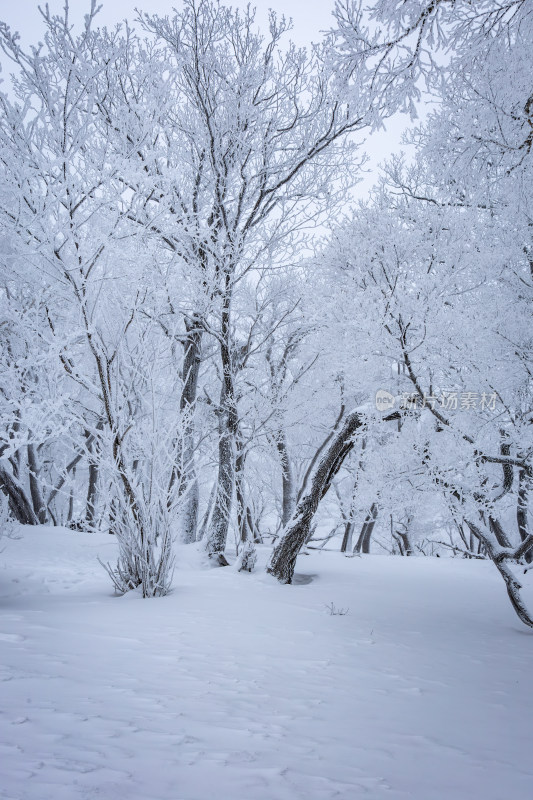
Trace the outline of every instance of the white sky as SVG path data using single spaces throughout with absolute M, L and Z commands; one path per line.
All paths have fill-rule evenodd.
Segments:
M 334 4 L 333 0 L 257 0 L 251 4 L 257 8 L 258 23 L 262 23 L 266 17 L 269 7 L 294 19 L 294 27 L 292 38 L 299 44 L 304 45 L 320 38 L 320 31 L 331 27 L 332 23 L 331 15 Z M 43 29 L 39 17 L 38 6 L 46 4 L 37 0 L 0 0 L 0 18 L 14 29 L 19 31 L 24 43 L 34 43 L 41 37 Z M 126 18 L 132 21 L 135 16 L 135 6 L 149 13 L 172 14 L 173 7 L 179 7 L 179 0 L 104 0 L 97 20 L 99 24 L 112 25 Z M 74 20 L 81 20 L 90 5 L 89 0 L 70 0 L 70 13 Z M 49 0 L 49 6 L 52 11 L 60 12 L 64 4 L 63 0 Z M 227 4 L 244 8 L 247 4 L 246 0 L 228 0 Z
M 300 46 L 305 46 L 321 38 L 321 32 L 333 26 L 332 12 L 335 0 L 256 0 L 250 4 L 257 7 L 257 23 L 263 30 L 269 7 L 293 19 L 292 39 Z M 43 36 L 43 27 L 37 6 L 46 4 L 37 0 L 0 0 L 0 19 L 21 34 L 22 45 L 36 44 Z M 99 25 L 113 26 L 126 18 L 132 22 L 136 15 L 135 6 L 146 12 L 172 15 L 172 7 L 180 7 L 180 0 L 104 0 L 96 21 Z M 375 181 L 377 164 L 399 149 L 401 133 L 409 122 L 406 118 L 388 121 L 386 132 L 375 134 L 366 143 L 364 148 L 370 156 L 369 168 L 373 171 L 360 185 L 358 194 L 363 195 Z M 90 0 L 70 0 L 70 14 L 73 22 L 81 22 L 90 5 Z M 65 0 L 48 0 L 51 12 L 60 13 Z M 227 5 L 245 7 L 248 0 L 226 0 Z M 9 67 L 2 56 L 0 62 L 8 73 Z

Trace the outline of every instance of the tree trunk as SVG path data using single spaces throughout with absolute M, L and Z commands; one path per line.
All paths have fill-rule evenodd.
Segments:
M 399 540 L 401 540 L 403 550 L 402 555 L 407 556 L 413 556 L 413 551 L 408 532 L 404 532 L 396 531 Z
M 247 512 L 248 530 L 252 532 L 253 538 L 254 543 L 263 543 L 263 538 L 256 519 L 252 513 L 251 507 L 247 504 Z
M 531 484 L 525 470 L 520 470 L 519 475 L 519 480 L 517 506 L 516 514 L 518 531 L 522 542 L 528 537 L 528 503 L 530 487 Z M 531 563 L 533 559 L 533 551 L 529 550 L 524 557 L 527 563 Z
M 97 462 L 92 460 L 89 464 L 89 476 L 86 505 L 86 522 L 91 527 L 94 525 L 96 513 L 96 504 L 99 470 Z
M 19 482 L 9 474 L 5 468 L 0 465 L 0 488 L 8 498 L 10 510 L 17 521 L 22 524 L 33 525 L 38 525 L 39 521 L 33 510 L 32 505 Z
M 338 415 L 331 431 L 327 435 L 315 452 L 304 475 L 301 485 L 297 494 L 296 503 L 298 504 L 302 498 L 307 488 L 308 482 L 317 462 L 325 449 L 335 435 L 343 419 L 345 411 L 345 406 L 343 404 Z
M 207 553 L 214 561 L 218 561 L 220 565 L 228 565 L 223 554 L 226 546 L 232 504 L 235 474 L 235 442 L 228 421 L 228 414 L 224 413 L 219 415 L 219 444 L 218 448 L 219 464 L 215 500 L 206 545 Z
M 86 444 L 88 455 L 89 470 L 85 517 L 86 522 L 89 527 L 93 527 L 95 522 L 96 514 L 96 504 L 98 487 L 99 473 L 99 467 L 98 460 L 95 456 L 95 449 L 99 446 L 94 441 L 94 437 L 87 431 L 85 430 Z
M 378 513 L 378 505 L 374 501 L 365 519 L 358 539 L 354 549 L 354 553 L 360 553 L 369 554 L 370 550 L 370 544 L 371 538 L 377 517 Z
M 292 516 L 296 502 L 296 493 L 293 470 L 288 451 L 286 436 L 284 430 L 279 430 L 276 437 L 276 447 L 280 458 L 280 462 L 282 473 L 282 516 L 281 521 L 283 530 L 287 526 Z
M 46 524 L 48 520 L 48 516 L 46 511 L 46 507 L 40 490 L 38 478 L 39 471 L 34 444 L 27 445 L 27 453 L 29 473 L 30 494 L 32 499 L 33 509 L 36 516 L 40 524 Z
M 345 529 L 341 546 L 341 553 L 344 553 L 351 549 L 352 545 L 353 533 L 355 525 L 354 520 L 351 519 L 345 522 Z
M 183 386 L 180 398 L 180 408 L 184 421 L 184 426 L 178 460 L 172 472 L 169 488 L 169 504 L 171 504 L 171 495 L 173 487 L 177 484 L 177 493 L 179 498 L 183 498 L 183 504 L 180 513 L 182 533 L 182 542 L 189 543 L 196 541 L 198 520 L 199 490 L 196 472 L 195 453 L 195 430 L 193 418 L 193 412 L 197 394 L 198 380 L 201 362 L 202 331 L 199 318 L 195 315 L 190 319 L 185 321 L 187 336 L 184 347 L 184 359 L 182 373 Z
M 413 555 L 413 549 L 410 537 L 410 530 L 412 522 L 412 517 L 408 516 L 406 523 L 399 523 L 403 530 L 396 530 L 397 541 L 401 544 L 402 555 L 409 557 Z
M 341 547 L 341 552 L 352 551 L 353 534 L 355 527 L 355 522 L 354 518 L 356 507 L 356 503 L 357 489 L 359 476 L 363 467 L 363 459 L 366 446 L 366 441 L 363 436 L 361 443 L 361 451 L 353 487 L 349 511 L 349 517 L 346 523 L 345 530 Z M 354 552 L 356 552 L 354 547 Z
M 283 583 L 290 584 L 293 578 L 296 560 L 299 553 L 309 536 L 311 524 L 320 501 L 327 492 L 334 477 L 340 469 L 344 460 L 353 447 L 353 437 L 357 430 L 364 424 L 357 411 L 347 416 L 340 430 L 330 441 L 321 458 L 310 482 L 310 488 L 298 503 L 286 529 L 273 551 L 267 570 Z
M 491 531 L 495 536 L 500 546 L 509 548 L 513 546 L 512 545 L 501 525 L 498 520 L 492 517 L 489 517 L 489 526 Z
M 181 542 L 188 544 L 196 541 L 198 522 L 199 496 L 199 486 L 196 474 L 196 468 L 194 464 L 187 478 L 191 483 L 184 482 L 180 485 L 186 488 L 186 494 L 183 501 L 183 505 L 180 509 Z
M 230 320 L 230 313 L 232 282 L 232 272 L 229 265 L 225 271 L 225 284 L 221 320 L 221 358 L 223 375 L 219 416 L 219 465 L 216 497 L 206 547 L 207 552 L 212 561 L 222 566 L 228 565 L 224 552 L 226 544 L 232 505 L 235 476 L 236 443 L 238 432 L 238 416 L 235 396 L 232 339 Z
M 484 546 L 488 554 L 500 573 L 505 583 L 510 601 L 517 615 L 523 623 L 532 628 L 533 628 L 533 618 L 529 612 L 521 596 L 521 591 L 522 587 L 520 583 L 514 575 L 505 558 L 505 552 L 498 552 L 495 534 L 491 530 L 489 535 L 486 535 L 480 528 L 469 521 L 465 520 L 466 524 Z M 490 539 L 490 535 L 494 536 L 494 542 Z M 516 556 L 521 555 L 517 551 Z M 530 549 L 525 552 L 531 552 Z M 520 551 L 521 547 L 516 550 Z
M 74 486 L 72 483 L 69 496 L 69 502 L 67 516 L 67 522 L 70 523 L 72 522 L 74 510 Z M 72 472 L 73 482 L 76 474 L 76 468 L 74 468 Z
M 250 536 L 251 532 L 248 525 L 248 510 L 245 499 L 244 486 L 244 467 L 246 458 L 246 454 L 243 448 L 239 435 L 238 440 L 238 454 L 235 463 L 235 482 L 237 513 L 237 519 L 240 543 L 245 543 L 250 537 L 253 541 L 253 536 Z

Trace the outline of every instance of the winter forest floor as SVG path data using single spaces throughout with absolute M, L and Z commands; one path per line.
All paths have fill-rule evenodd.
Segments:
M 280 586 L 261 570 L 250 576 L 229 569 L 201 570 L 195 548 L 180 548 L 174 593 L 163 599 L 143 600 L 135 593 L 113 598 L 109 580 L 95 558 L 114 559 L 113 538 L 48 529 L 24 528 L 20 540 L 7 540 L 0 556 L 0 791 L 1 800 L 205 800 L 305 800 L 353 799 L 526 800 L 533 796 L 533 695 L 531 688 L 533 636 L 515 617 L 493 564 L 465 560 L 374 556 L 350 559 L 328 551 L 300 557 L 296 571 L 307 577 L 294 586 Z M 326 606 L 332 604 L 350 613 L 331 616 Z

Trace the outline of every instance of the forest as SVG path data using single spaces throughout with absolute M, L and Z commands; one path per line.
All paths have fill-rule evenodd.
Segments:
M 55 0 L 37 9 L 37 0 L 18 0 L 0 18 L 0 186 L 0 796 L 1 800 L 524 800 L 533 798 L 531 656 L 533 617 L 533 1 L 528 0 L 330 0 L 328 23 L 314 43 L 301 21 L 319 23 L 323 11 L 314 0 L 280 0 L 275 11 L 233 0 L 155 0 L 134 10 L 132 0 Z
M 99 26 L 97 2 L 90 2 L 83 27 L 70 23 L 68 2 L 60 13 L 42 9 L 42 41 L 27 49 L 6 23 L 0 25 L 4 83 L 0 97 L 0 410 L 0 516 L 4 535 L 16 524 L 112 533 L 118 546 L 118 561 L 102 563 L 117 594 L 136 589 L 146 598 L 170 592 L 177 545 L 195 545 L 208 566 L 255 570 L 258 547 L 270 547 L 266 571 L 283 584 L 292 583 L 298 555 L 314 549 L 492 561 L 523 624 L 533 626 L 520 586 L 533 556 L 530 520 L 533 471 L 532 284 L 533 7 L 525 0 L 413 0 L 339 1 L 323 40 L 305 49 L 292 44 L 290 19 L 270 11 L 267 29 L 259 30 L 253 9 L 237 10 L 214 0 L 185 0 L 168 16 L 144 13 L 113 29 Z M 364 143 L 399 115 L 409 122 L 403 148 L 381 165 L 371 190 L 361 197 L 356 188 L 367 168 Z

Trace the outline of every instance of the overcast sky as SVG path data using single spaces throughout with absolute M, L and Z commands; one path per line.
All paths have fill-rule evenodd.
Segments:
M 332 12 L 335 0 L 257 0 L 251 4 L 257 7 L 257 23 L 263 30 L 269 7 L 293 19 L 292 39 L 302 47 L 321 39 L 321 32 L 333 26 Z M 23 45 L 35 44 L 43 38 L 43 24 L 37 7 L 46 3 L 39 0 L 0 0 L 0 19 L 20 33 Z M 135 6 L 149 13 L 172 14 L 172 8 L 181 6 L 179 0 L 104 0 L 96 21 L 100 25 L 113 26 L 126 18 L 132 22 L 136 16 Z M 370 166 L 372 174 L 367 176 L 361 185 L 358 194 L 363 195 L 375 181 L 377 164 L 399 148 L 401 133 L 407 122 L 404 117 L 387 122 L 387 133 L 374 134 L 364 147 L 371 159 Z M 90 5 L 90 0 L 69 0 L 70 13 L 73 22 L 81 22 Z M 65 0 L 48 0 L 52 12 L 61 12 Z M 248 0 L 227 0 L 227 4 L 244 8 Z M 2 65 L 9 73 L 9 67 L 5 62 L 5 58 L 0 58 Z
M 320 38 L 320 31 L 331 27 L 332 21 L 331 14 L 335 0 L 259 0 L 251 4 L 257 8 L 258 24 L 263 22 L 270 8 L 293 19 L 294 25 L 292 37 L 298 44 L 305 45 Z M 14 29 L 19 31 L 25 43 L 35 43 L 42 35 L 43 30 L 37 6 L 46 4 L 37 0 L 0 0 L 0 18 Z M 180 3 L 173 0 L 104 0 L 98 19 L 99 24 L 112 25 L 126 18 L 131 21 L 135 18 L 135 6 L 149 13 L 171 14 L 173 7 L 179 7 Z M 69 0 L 70 12 L 74 19 L 81 20 L 89 7 L 91 0 Z M 50 10 L 59 12 L 64 4 L 63 0 L 49 0 Z M 247 5 L 246 0 L 228 0 L 228 5 L 243 7 Z

